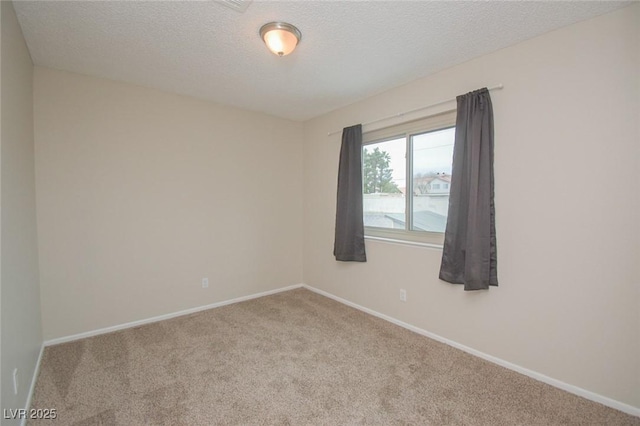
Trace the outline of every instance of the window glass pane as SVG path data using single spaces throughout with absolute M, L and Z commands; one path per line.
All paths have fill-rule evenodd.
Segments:
M 405 229 L 405 202 L 406 182 L 406 139 L 403 137 L 383 142 L 365 145 L 363 149 L 363 197 L 364 225 L 367 226 L 396 229 Z
M 448 208 L 454 139 L 455 135 L 455 127 L 412 136 L 413 163 L 413 230 L 445 233 Z

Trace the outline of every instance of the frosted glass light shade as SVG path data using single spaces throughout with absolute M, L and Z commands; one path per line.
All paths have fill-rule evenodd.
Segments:
M 279 56 L 285 56 L 291 53 L 295 49 L 301 38 L 301 33 L 296 27 L 290 24 L 279 22 L 274 22 L 263 25 L 260 30 L 260 34 L 267 47 L 275 54 Z

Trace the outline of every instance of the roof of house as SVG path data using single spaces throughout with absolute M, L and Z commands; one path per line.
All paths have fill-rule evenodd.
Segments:
M 418 211 L 413 213 L 413 221 L 414 229 L 431 232 L 444 232 L 446 227 L 447 217 L 431 211 Z M 401 213 L 389 213 L 384 216 L 388 218 L 400 225 L 404 226 L 405 222 L 405 216 Z
M 414 177 L 414 181 L 418 182 L 422 182 L 429 183 L 437 179 L 450 183 L 451 181 L 451 175 L 446 174 L 442 173 L 444 174 L 439 174 L 435 176 Z

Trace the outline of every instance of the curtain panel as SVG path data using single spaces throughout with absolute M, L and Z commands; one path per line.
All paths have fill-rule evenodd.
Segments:
M 457 113 L 449 207 L 439 279 L 452 283 L 464 285 L 464 290 L 479 290 L 498 285 L 497 274 L 497 255 L 495 221 L 493 164 L 494 158 L 494 135 L 492 103 L 488 89 L 484 88 L 457 97 Z
M 362 125 L 349 126 L 343 130 L 339 164 L 337 192 L 336 224 L 335 228 L 334 255 L 337 261 L 347 261 L 366 262 L 366 257 L 364 237 L 362 180 Z

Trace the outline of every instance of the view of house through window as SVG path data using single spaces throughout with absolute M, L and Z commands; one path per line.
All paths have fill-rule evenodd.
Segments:
M 444 233 L 446 227 L 451 177 L 451 169 L 455 131 L 455 127 L 412 136 L 413 164 L 413 186 L 412 190 L 413 198 L 413 220 L 412 225 L 413 230 Z
M 405 132 L 398 136 L 375 138 L 375 134 L 367 136 L 363 145 L 363 205 L 364 223 L 367 235 L 398 237 L 402 239 L 409 234 L 444 233 L 447 219 L 455 129 L 452 125 L 456 116 L 450 116 L 445 120 L 441 118 L 429 126 L 427 131 L 418 129 Z

